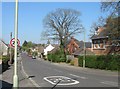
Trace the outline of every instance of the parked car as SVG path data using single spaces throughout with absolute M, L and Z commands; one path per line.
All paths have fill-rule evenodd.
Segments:
M 36 56 L 34 55 L 32 55 L 32 59 L 36 59 Z

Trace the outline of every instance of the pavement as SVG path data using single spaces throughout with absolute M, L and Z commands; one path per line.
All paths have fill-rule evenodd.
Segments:
M 2 88 L 2 89 L 6 88 L 7 89 L 12 89 L 13 85 L 13 75 L 14 71 L 12 70 L 14 70 L 14 66 L 12 65 L 7 69 L 9 70 L 7 70 L 1 74 L 0 75 L 1 76 L 0 79 L 0 85 Z M 31 81 L 30 81 L 28 76 L 25 75 L 21 67 L 21 61 L 19 57 L 18 59 L 18 69 L 19 83 L 19 88 L 22 87 L 34 87 L 34 86 Z

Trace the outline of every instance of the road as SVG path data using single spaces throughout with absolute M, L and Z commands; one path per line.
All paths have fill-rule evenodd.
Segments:
M 24 52 L 23 54 L 21 54 L 22 63 L 22 67 L 24 71 L 24 73 L 30 77 L 30 79 L 36 87 L 118 87 L 118 75 L 115 75 L 104 73 L 104 71 L 91 73 L 86 71 L 83 70 L 85 69 L 79 68 L 81 69 L 76 68 L 61 66 L 56 65 L 47 61 L 45 61 L 41 59 L 33 59 L 25 54 Z

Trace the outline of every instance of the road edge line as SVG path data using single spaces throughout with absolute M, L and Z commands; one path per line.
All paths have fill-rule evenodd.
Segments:
M 22 61 L 21 62 L 21 68 L 25 76 L 26 76 L 35 87 L 42 87 L 36 83 L 32 78 L 28 78 L 29 77 L 27 73 L 25 72 Z

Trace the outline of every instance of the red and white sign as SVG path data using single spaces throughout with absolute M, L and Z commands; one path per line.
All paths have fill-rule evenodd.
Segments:
M 11 38 L 10 45 L 10 46 L 15 47 L 15 38 L 13 38 L 12 40 Z M 20 46 L 20 42 L 17 38 L 17 45 Z

